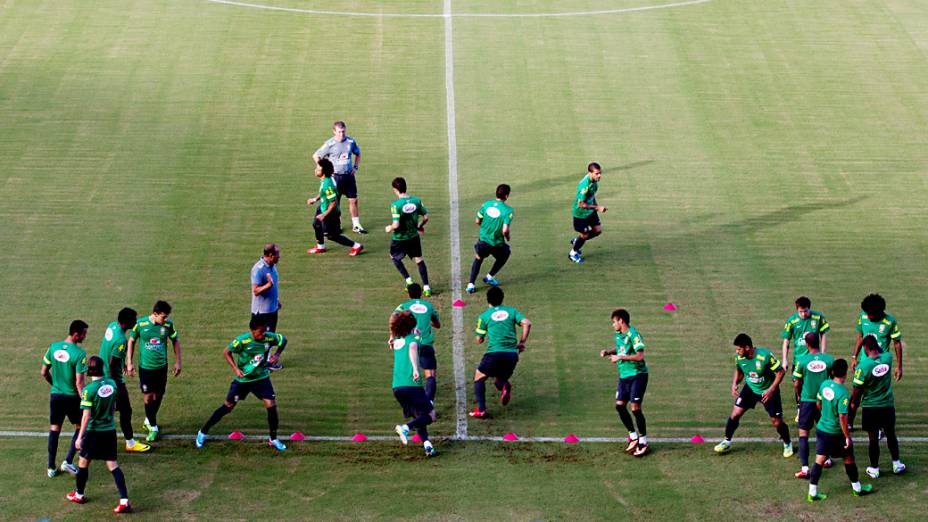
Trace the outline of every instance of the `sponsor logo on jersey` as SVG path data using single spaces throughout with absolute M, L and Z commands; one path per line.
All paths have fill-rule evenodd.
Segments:
M 509 318 L 509 314 L 507 311 L 503 310 L 499 310 L 491 314 L 491 319 L 495 321 L 503 321 Z
M 108 384 L 104 384 L 97 390 L 97 395 L 104 398 L 111 396 L 115 391 L 114 387 Z
M 70 355 L 67 350 L 59 349 L 54 352 L 53 355 L 54 359 L 60 362 L 65 363 L 70 360 Z
M 393 342 L 393 349 L 395 350 L 399 350 L 405 347 L 406 343 L 405 339 L 395 339 Z
M 486 213 L 489 217 L 493 218 L 497 218 L 501 216 L 501 211 L 496 207 L 495 206 L 491 206 L 486 209 Z
M 149 340 L 148 341 L 146 344 L 151 345 L 159 345 L 161 344 L 161 340 L 158 338 L 153 338 Z
M 426 306 L 420 303 L 416 303 L 408 307 L 410 311 L 416 314 L 423 314 L 427 313 L 428 309 Z
M 811 372 L 818 373 L 825 371 L 827 369 L 827 365 L 824 361 L 818 360 L 813 360 L 807 364 L 807 370 Z
M 822 395 L 825 399 L 830 401 L 834 399 L 835 395 L 835 393 L 833 389 L 829 387 L 824 387 L 821 391 Z
M 881 377 L 887 374 L 890 370 L 889 364 L 880 364 L 874 367 L 872 371 L 872 375 L 876 377 Z
M 405 203 L 402 207 L 402 212 L 406 214 L 410 214 L 415 212 L 417 209 L 417 207 L 415 203 L 407 202 L 409 203 Z
M 263 354 L 256 354 L 255 356 L 254 354 L 253 360 L 256 364 L 261 362 L 264 358 Z
M 114 335 L 112 329 L 108 327 L 105 333 L 105 340 L 110 341 L 112 340 Z

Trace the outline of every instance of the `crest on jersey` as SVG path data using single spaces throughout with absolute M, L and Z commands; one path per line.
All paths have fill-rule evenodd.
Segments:
M 890 369 L 889 365 L 884 363 L 885 364 L 880 364 L 874 367 L 872 371 L 872 375 L 876 377 L 881 377 L 887 374 Z
M 817 326 L 817 322 L 816 320 L 812 320 L 811 322 L 811 326 L 812 328 L 816 328 Z
M 501 212 L 497 207 L 493 206 L 487 208 L 485 212 L 488 216 L 492 218 L 496 218 L 500 217 L 501 213 Z
M 820 373 L 826 370 L 827 366 L 825 362 L 820 360 L 815 360 L 808 363 L 806 367 L 808 371 L 816 373 Z
M 56 350 L 53 354 L 54 359 L 60 362 L 65 363 L 70 360 L 70 355 L 67 350 L 60 349 L 62 350 Z
M 834 399 L 835 395 L 835 393 L 833 389 L 829 387 L 824 387 L 821 391 L 822 395 L 825 399 L 830 401 Z
M 393 349 L 395 350 L 399 350 L 405 347 L 406 343 L 405 339 L 395 339 L 393 342 Z
M 160 329 L 160 334 L 163 335 L 166 333 L 166 328 L 162 326 Z
M 416 211 L 417 207 L 415 203 L 408 202 L 402 206 L 402 212 L 406 214 L 410 214 Z
M 762 361 L 759 361 L 759 360 L 755 362 L 756 366 L 757 369 L 760 370 L 762 369 L 763 365 Z
M 883 333 L 885 330 L 885 325 L 883 324 L 881 324 L 879 328 L 880 333 Z
M 111 396 L 115 391 L 114 387 L 108 384 L 104 384 L 97 390 L 97 395 L 104 398 Z
M 408 307 L 410 311 L 416 314 L 423 314 L 427 313 L 428 310 L 426 306 L 420 303 L 416 303 Z
M 499 310 L 490 315 L 493 321 L 503 321 L 509 318 L 509 314 L 507 311 L 503 310 Z
M 107 341 L 111 341 L 112 340 L 114 335 L 112 330 L 111 328 L 107 328 L 107 329 L 104 336 Z

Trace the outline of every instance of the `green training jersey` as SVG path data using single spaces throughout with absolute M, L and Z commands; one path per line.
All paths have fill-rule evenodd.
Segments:
M 427 210 L 418 197 L 412 196 L 406 196 L 395 200 L 391 205 L 391 214 L 393 222 L 399 222 L 399 226 L 392 234 L 392 239 L 400 241 L 414 238 L 418 233 L 418 227 L 419 217 L 428 214 Z
M 635 328 L 630 326 L 627 333 L 615 332 L 615 345 L 617 354 L 631 356 L 645 349 L 645 345 L 642 336 Z M 625 361 L 621 360 L 616 363 L 620 378 L 628 378 L 640 374 L 644 374 L 649 372 L 644 360 L 638 361 Z
M 800 357 L 808 353 L 804 336 L 806 333 L 813 332 L 822 335 L 826 333 L 830 330 L 830 326 L 822 313 L 810 309 L 809 317 L 802 320 L 798 312 L 792 314 L 786 321 L 781 335 L 783 339 L 789 340 L 795 345 L 793 359 L 795 362 Z
M 417 346 L 421 346 L 421 340 L 418 334 L 413 333 L 401 339 L 394 339 L 392 345 L 394 357 L 392 384 L 392 388 L 405 387 L 423 387 L 421 376 L 417 381 L 413 377 L 413 364 L 409 352 L 411 346 L 414 342 Z M 416 367 L 418 367 L 418 361 L 416 361 Z
M 263 339 L 259 340 L 253 338 L 249 331 L 236 337 L 228 346 L 228 350 L 235 355 L 237 368 L 243 372 L 243 377 L 235 377 L 236 382 L 251 382 L 261 380 L 269 377 L 268 358 L 272 347 L 284 348 L 288 342 L 282 334 L 271 332 L 266 332 Z
M 865 356 L 859 362 L 854 372 L 853 384 L 855 388 L 861 388 L 863 393 L 861 407 L 894 407 L 894 399 L 892 387 L 892 373 L 891 369 L 893 358 L 890 352 L 882 352 L 873 358 Z
M 51 344 L 44 356 L 43 361 L 45 365 L 50 366 L 50 370 L 52 379 L 51 394 L 58 394 L 75 396 L 79 395 L 76 385 L 76 373 L 86 373 L 86 352 L 77 345 L 63 340 Z
M 816 427 L 817 431 L 832 434 L 842 434 L 840 419 L 840 414 L 848 414 L 849 410 L 850 395 L 844 385 L 836 382 L 830 379 L 826 379 L 821 385 L 816 395 L 817 400 L 821 402 L 821 415 Z
M 888 351 L 893 341 L 902 341 L 902 336 L 898 324 L 894 316 L 887 313 L 881 321 L 871 321 L 865 312 L 861 312 L 858 318 L 856 328 L 856 332 L 864 337 L 871 335 L 875 336 L 882 351 Z
M 593 181 L 588 173 L 578 185 L 572 208 L 573 217 L 580 218 L 586 218 L 593 214 L 595 210 L 587 208 L 580 208 L 578 204 L 581 201 L 589 205 L 596 205 L 596 200 L 595 196 L 598 189 L 598 182 Z
M 525 319 L 524 315 L 514 308 L 506 306 L 489 307 L 478 318 L 475 332 L 478 337 L 487 337 L 487 353 L 500 352 L 518 352 L 518 342 L 516 334 L 516 327 Z
M 135 340 L 140 354 L 139 368 L 155 370 L 167 367 L 167 346 L 170 341 L 175 341 L 179 338 L 172 321 L 168 319 L 161 325 L 155 324 L 150 317 L 145 317 L 138 320 L 135 326 L 128 333 L 128 337 Z
M 319 195 L 318 193 L 320 204 L 319 208 L 322 213 L 327 211 L 331 205 L 337 206 L 333 212 L 338 212 L 338 190 L 334 180 L 330 177 L 325 177 L 320 180 Z
M 127 344 L 127 338 L 125 333 L 116 320 L 108 325 L 100 345 L 99 355 L 104 363 L 104 376 L 109 377 L 119 383 L 124 383 L 123 370 L 125 363 Z M 111 373 L 111 358 L 113 365 Z
M 432 328 L 432 320 L 439 321 L 439 316 L 433 305 L 428 301 L 421 299 L 413 299 L 405 302 L 396 307 L 395 312 L 397 313 L 408 310 L 413 314 L 416 319 L 417 323 L 416 327 L 419 333 L 422 346 L 434 346 L 434 336 Z
M 809 353 L 798 357 L 793 369 L 793 380 L 802 379 L 802 384 L 800 396 L 800 402 L 814 402 L 818 401 L 817 394 L 821 385 L 828 377 L 834 362 L 833 356 L 823 353 Z
M 781 368 L 780 361 L 767 349 L 760 347 L 755 347 L 754 352 L 754 356 L 750 358 L 736 356 L 736 364 L 740 369 L 744 375 L 747 384 L 751 390 L 758 394 L 765 392 L 773 383 L 775 379 L 777 370 Z
M 104 377 L 92 381 L 85 386 L 82 394 L 80 406 L 82 410 L 88 408 L 91 412 L 90 419 L 86 431 L 110 431 L 115 429 L 114 413 L 117 399 L 116 388 L 116 383 L 112 378 Z
M 481 220 L 479 236 L 480 241 L 492 246 L 498 246 L 507 243 L 503 234 L 503 225 L 509 225 L 513 218 L 513 209 L 504 202 L 497 200 L 489 200 L 482 205 L 477 214 L 477 218 Z

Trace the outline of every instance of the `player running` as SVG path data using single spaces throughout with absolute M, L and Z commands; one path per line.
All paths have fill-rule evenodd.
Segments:
M 794 367 L 797 359 L 808 352 L 805 345 L 805 333 L 814 332 L 820 335 L 820 342 L 821 352 L 827 352 L 827 340 L 826 333 L 831 329 L 824 315 L 811 309 L 811 300 L 804 295 L 795 300 L 796 312 L 787 318 L 781 336 L 783 340 L 782 347 L 782 361 L 784 365 L 784 371 Z M 794 356 L 791 363 L 789 363 L 788 353 L 791 341 L 795 344 Z M 796 423 L 799 423 L 800 405 L 797 401 Z M 812 394 L 814 399 L 814 389 Z
M 320 181 L 319 191 L 317 196 L 312 197 L 307 200 L 307 204 L 311 206 L 319 202 L 313 221 L 313 227 L 317 245 L 307 250 L 307 254 L 322 254 L 326 252 L 325 238 L 327 237 L 333 241 L 344 246 L 350 247 L 349 256 L 355 257 L 363 251 L 363 246 L 359 243 L 349 239 L 341 233 L 341 227 L 338 190 L 332 179 L 333 171 L 333 165 L 328 159 L 322 158 L 317 163 L 314 174 Z
M 500 285 L 495 276 L 509 259 L 511 252 L 507 243 L 510 239 L 510 227 L 513 217 L 513 209 L 507 203 L 511 189 L 508 184 L 500 184 L 496 189 L 496 199 L 486 201 L 477 212 L 476 223 L 480 228 L 478 241 L 475 245 L 475 258 L 472 264 L 469 282 L 466 288 L 467 293 L 472 294 L 476 292 L 475 282 L 484 259 L 492 255 L 494 259 L 494 263 L 489 272 L 482 280 L 492 286 Z
M 807 347 L 807 353 L 796 358 L 793 374 L 793 383 L 796 401 L 799 406 L 798 426 L 799 436 L 799 454 L 801 466 L 801 470 L 795 473 L 795 478 L 804 479 L 809 478 L 809 446 L 808 442 L 809 434 L 815 424 L 819 421 L 820 413 L 818 402 L 818 391 L 821 385 L 829 376 L 834 363 L 834 358 L 830 355 L 821 352 L 819 334 L 813 331 L 804 334 L 802 346 Z M 824 462 L 825 467 L 831 467 L 830 459 Z
M 578 185 L 572 207 L 573 225 L 574 229 L 579 235 L 571 240 L 572 248 L 569 253 L 569 259 L 578 264 L 584 262 L 581 250 L 585 242 L 599 236 L 602 232 L 602 228 L 598 213 L 608 211 L 607 207 L 597 204 L 595 196 L 598 189 L 598 183 L 601 178 L 601 168 L 598 163 L 593 162 L 588 165 L 588 172 Z
M 832 366 L 833 378 L 822 383 L 817 393 L 817 407 L 822 412 L 816 431 L 816 456 L 814 465 L 812 466 L 807 501 L 812 502 L 825 500 L 827 495 L 818 492 L 817 485 L 829 457 L 843 457 L 847 474 L 851 482 L 853 496 L 862 496 L 872 493 L 873 489 L 870 484 L 862 485 L 859 481 L 859 477 L 853 451 L 853 443 L 850 435 L 848 423 L 849 395 L 844 385 L 848 368 L 847 361 L 839 358 Z
M 244 400 L 250 393 L 263 402 L 267 412 L 269 432 L 268 445 L 279 451 L 284 451 L 288 448 L 279 440 L 277 432 L 279 423 L 275 391 L 271 382 L 269 366 L 276 363 L 287 344 L 287 340 L 282 334 L 267 331 L 267 325 L 259 318 L 252 318 L 249 325 L 250 332 L 239 335 L 223 350 L 223 356 L 235 375 L 223 404 L 215 410 L 196 435 L 195 444 L 197 448 L 202 448 L 206 441 L 209 430 L 225 416 L 233 410 L 239 401 Z M 276 347 L 275 353 L 270 355 L 271 347 Z
M 394 354 L 392 385 L 394 396 L 403 409 L 404 418 L 414 418 L 412 422 L 394 426 L 395 430 L 404 446 L 408 444 L 408 433 L 414 429 L 422 440 L 426 457 L 435 457 L 437 453 L 429 439 L 427 427 L 436 419 L 434 408 L 423 389 L 419 367 L 419 358 L 418 350 L 421 345 L 421 339 L 416 330 L 417 321 L 411 310 L 391 314 L 389 325 L 391 336 L 388 342 Z
M 398 313 L 409 310 L 416 319 L 416 327 L 420 337 L 418 349 L 418 356 L 419 366 L 426 379 L 425 392 L 429 400 L 434 403 L 436 388 L 436 376 L 437 362 L 435 357 L 433 328 L 441 328 L 440 318 L 433 305 L 422 298 L 422 287 L 414 282 L 407 289 L 410 299 L 396 307 L 394 312 Z
M 486 415 L 486 389 L 485 382 L 488 377 L 495 377 L 495 387 L 501 392 L 501 404 L 505 406 L 510 402 L 512 395 L 512 386 L 509 380 L 519 360 L 519 354 L 525 350 L 525 346 L 532 324 L 530 320 L 513 307 L 503 306 L 504 293 L 500 287 L 491 287 L 487 293 L 488 308 L 479 316 L 475 330 L 477 344 L 487 343 L 487 351 L 482 358 L 475 372 L 474 383 L 474 393 L 477 403 L 476 408 L 468 414 L 472 417 L 483 419 Z M 522 326 L 521 338 L 516 339 L 516 325 Z
M 77 446 L 80 451 L 79 466 L 76 477 L 76 489 L 66 495 L 66 500 L 83 505 L 87 500 L 84 493 L 89 476 L 89 465 L 94 460 L 104 460 L 113 477 L 120 497 L 119 502 L 113 510 L 114 513 L 125 513 L 133 511 L 129 501 L 124 475 L 117 461 L 117 445 L 114 412 L 117 405 L 117 382 L 104 375 L 104 360 L 97 356 L 92 356 L 87 363 L 87 373 L 92 379 L 83 390 L 80 405 L 83 412 Z
M 181 348 L 176 330 L 172 321 L 168 318 L 172 310 L 169 303 L 160 300 L 155 303 L 152 313 L 148 316 L 137 320 L 134 326 L 128 333 L 128 344 L 126 362 L 126 373 L 131 376 L 135 373 L 133 358 L 136 347 L 140 347 L 139 364 L 139 378 L 146 416 L 143 426 L 149 431 L 146 441 L 150 442 L 155 441 L 159 434 L 157 415 L 166 390 L 167 376 L 167 345 L 170 340 L 173 347 L 174 356 L 173 377 L 179 376 L 182 368 L 181 357 Z
M 645 418 L 641 408 L 648 381 L 648 370 L 645 360 L 645 345 L 639 331 L 630 325 L 630 314 L 624 309 L 617 309 L 610 315 L 615 333 L 615 348 L 610 350 L 602 350 L 599 356 L 607 358 L 618 367 L 618 381 L 615 406 L 621 421 L 628 431 L 628 444 L 624 451 L 638 457 L 643 457 L 649 450 Z M 630 401 L 634 422 L 626 407 Z
M 392 190 L 397 199 L 391 203 L 391 209 L 392 223 L 384 229 L 386 233 L 391 233 L 390 255 L 393 262 L 399 272 L 404 279 L 407 287 L 414 283 L 403 263 L 403 258 L 407 256 L 413 259 L 417 266 L 421 277 L 424 297 L 430 297 L 432 293 L 429 284 L 427 268 L 422 255 L 420 236 L 429 220 L 428 212 L 420 198 L 408 195 L 406 180 L 400 176 L 392 180 Z
M 85 351 L 78 345 L 86 339 L 88 326 L 84 321 L 76 320 L 71 322 L 68 335 L 63 341 L 51 343 L 44 356 L 40 374 L 51 386 L 50 401 L 50 428 L 48 438 L 48 456 L 47 475 L 50 479 L 58 474 L 59 470 L 56 464 L 59 436 L 65 417 L 76 427 L 66 457 L 59 469 L 75 475 L 78 471 L 73 462 L 81 419 L 80 404 L 80 395 L 84 387 L 87 360 Z
M 116 388 L 116 401 L 120 419 L 120 424 L 125 440 L 125 448 L 127 452 L 146 452 L 150 450 L 150 445 L 135 440 L 132 424 L 132 408 L 130 402 L 128 390 L 123 377 L 125 365 L 127 340 L 126 332 L 133 328 L 137 321 L 137 312 L 130 308 L 124 308 L 118 313 L 117 320 L 109 324 L 101 341 L 99 355 L 104 364 L 104 375 L 114 380 Z
M 892 366 L 892 355 L 887 351 L 881 351 L 878 338 L 869 334 L 861 341 L 866 355 L 860 360 L 854 373 L 851 413 L 855 412 L 860 405 L 863 409 L 862 416 L 862 427 L 869 435 L 869 459 L 870 463 L 865 472 L 873 479 L 879 478 L 880 429 L 885 436 L 892 460 L 893 474 L 902 474 L 907 467 L 900 460 L 898 439 L 895 430 L 895 409 L 890 370 Z M 898 368 L 901 377 L 901 363 Z
M 725 438 L 713 449 L 720 454 L 728 453 L 731 448 L 733 435 L 739 424 L 741 418 L 748 409 L 753 409 L 758 402 L 762 403 L 783 443 L 783 458 L 790 458 L 794 453 L 787 425 L 782 416 L 782 405 L 779 388 L 785 372 L 780 363 L 769 350 L 761 347 L 754 347 L 751 339 L 746 333 L 739 333 L 733 343 L 736 348 L 736 366 L 733 376 L 731 394 L 736 400 L 725 428 Z M 739 394 L 738 385 L 742 380 L 746 382 Z

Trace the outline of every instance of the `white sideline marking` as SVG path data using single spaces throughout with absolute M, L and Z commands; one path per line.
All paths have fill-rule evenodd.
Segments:
M 423 18 L 472 17 L 493 18 L 525 18 L 590 16 L 627 13 L 684 7 L 707 3 L 713 0 L 690 0 L 672 3 L 622 8 L 569 12 L 533 13 L 452 13 L 447 9 L 442 13 L 386 13 L 364 12 L 344 12 L 340 11 L 293 8 L 227 0 L 206 0 L 212 3 L 257 9 L 318 15 L 368 17 Z

